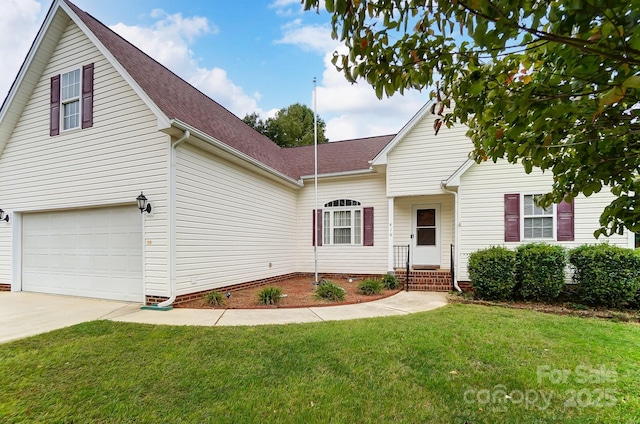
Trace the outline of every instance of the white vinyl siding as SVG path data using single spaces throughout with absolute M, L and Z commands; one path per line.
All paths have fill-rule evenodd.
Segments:
M 490 162 L 475 164 L 462 176 L 459 191 L 459 220 L 460 261 L 458 280 L 468 281 L 467 264 L 469 255 L 480 249 L 503 245 L 509 248 L 515 248 L 519 245 L 531 242 L 536 240 L 521 240 L 521 242 L 504 242 L 504 194 L 511 193 L 537 194 L 551 191 L 552 175 L 543 173 L 535 168 L 531 174 L 526 174 L 521 164 L 510 164 L 502 159 L 496 163 Z M 558 244 L 570 249 L 588 243 L 606 242 L 623 247 L 629 247 L 627 232 L 622 236 L 618 235 L 606 238 L 595 239 L 593 233 L 599 226 L 599 217 L 605 206 L 609 204 L 614 197 L 605 187 L 602 191 L 589 197 L 579 196 L 574 199 L 574 211 L 575 237 L 574 241 L 559 242 L 552 240 L 543 240 L 550 243 Z
M 296 254 L 295 237 L 297 226 L 295 190 L 198 148 L 190 144 L 183 144 L 177 149 L 176 222 L 177 264 L 176 273 L 178 294 L 206 290 L 296 272 Z
M 145 237 L 147 294 L 168 295 L 169 289 L 167 270 L 168 258 L 167 222 L 168 168 L 169 136 L 158 131 L 156 117 L 127 83 L 75 24 L 71 22 L 64 32 L 0 157 L 0 198 L 4 209 L 13 212 L 49 211 L 112 205 L 128 205 L 135 209 L 135 198 L 142 190 L 154 206 L 153 215 L 146 218 Z M 49 137 L 50 77 L 88 63 L 94 63 L 94 126 L 85 130 L 65 132 L 54 138 Z M 11 248 L 0 245 L 0 282 L 5 283 L 12 281 Z
M 387 272 L 388 218 L 387 200 L 385 196 L 385 174 L 374 174 L 365 176 L 353 176 L 340 178 L 318 179 L 318 206 L 314 205 L 315 198 L 313 180 L 305 180 L 305 184 L 298 194 L 297 218 L 298 224 L 297 240 L 298 272 L 314 272 L 314 248 L 312 242 L 313 229 L 312 216 L 312 210 L 317 209 L 329 210 L 323 205 L 337 199 L 351 199 L 359 201 L 362 208 L 374 207 L 374 246 L 362 246 L 362 239 L 359 244 L 325 245 L 318 247 L 318 269 L 320 273 L 360 273 L 383 274 Z M 323 219 L 323 233 L 326 234 L 326 226 Z
M 437 195 L 442 193 L 440 182 L 450 177 L 468 158 L 468 154 L 473 148 L 472 142 L 465 136 L 468 127 L 459 124 L 450 129 L 443 126 L 437 136 L 433 129 L 433 115 L 427 114 L 425 118 L 414 127 L 388 154 L 387 177 L 387 195 L 391 197 L 430 195 Z

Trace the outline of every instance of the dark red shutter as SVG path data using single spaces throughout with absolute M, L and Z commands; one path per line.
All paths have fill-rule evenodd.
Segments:
M 504 211 L 505 233 L 504 238 L 505 242 L 520 241 L 520 194 L 504 194 Z
M 60 75 L 57 75 L 51 78 L 50 89 L 50 136 L 54 136 L 59 135 L 60 129 Z
M 83 66 L 82 73 L 82 95 L 81 99 L 82 115 L 82 128 L 89 128 L 93 126 L 93 102 L 94 80 L 94 65 L 93 63 Z
M 323 230 L 322 226 L 323 224 L 323 220 L 322 209 L 318 209 L 313 211 L 312 225 L 312 245 L 315 246 L 316 244 L 316 240 L 318 240 L 318 246 L 322 246 L 323 234 Z M 317 227 L 315 226 L 317 221 Z
M 363 226 L 364 230 L 363 243 L 364 246 L 374 246 L 374 207 L 367 207 L 363 209 Z
M 569 202 L 563 201 L 557 205 L 557 241 L 574 241 L 574 205 L 573 201 Z

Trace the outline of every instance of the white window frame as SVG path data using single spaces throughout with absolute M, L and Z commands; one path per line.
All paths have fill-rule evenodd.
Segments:
M 323 245 L 346 246 L 362 246 L 364 235 L 364 215 L 363 208 L 360 202 L 349 199 L 335 199 L 337 200 L 325 203 L 323 210 Z M 350 228 L 350 243 L 335 243 L 335 229 Z M 350 211 L 350 221 L 349 225 L 335 225 L 336 213 Z M 351 202 L 351 205 L 337 206 L 326 206 L 338 202 Z M 359 223 L 356 217 L 357 213 L 359 214 Z
M 82 94 L 82 88 L 83 78 L 81 66 L 76 68 L 70 69 L 60 73 L 60 131 L 62 132 L 80 129 L 82 125 L 82 102 L 81 98 Z M 78 91 L 76 95 L 65 98 L 64 95 L 64 76 L 76 72 L 78 73 Z M 77 103 L 78 112 L 77 113 L 77 125 L 72 127 L 65 127 L 65 106 L 73 103 Z
M 550 206 L 552 213 L 548 215 L 525 215 L 525 197 L 530 196 L 537 197 L 543 195 L 539 193 L 521 193 L 520 206 L 520 229 L 521 235 L 520 239 L 524 241 L 555 241 L 557 234 L 557 212 L 556 203 Z M 543 218 L 541 217 L 552 218 L 552 237 L 541 237 L 537 238 L 533 237 L 525 237 L 525 220 L 533 218 Z

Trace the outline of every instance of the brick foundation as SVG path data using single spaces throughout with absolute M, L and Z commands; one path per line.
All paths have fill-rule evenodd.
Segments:
M 451 274 L 450 270 L 410 270 L 409 275 L 409 284 L 408 289 L 418 291 L 426 291 L 447 292 L 453 289 Z M 407 280 L 406 275 L 406 270 L 402 269 L 396 269 L 395 274 L 400 282 L 405 285 Z
M 11 291 L 11 284 L 0 284 L 0 292 L 6 292 Z
M 272 284 L 275 284 L 285 280 L 301 277 L 308 277 L 312 282 L 315 276 L 314 273 L 291 273 L 282 275 L 238 284 L 181 295 L 177 296 L 174 305 L 178 305 L 184 303 L 194 300 L 202 299 L 205 295 L 214 290 L 222 292 L 230 292 Z M 349 274 L 327 273 L 319 273 L 319 278 L 329 279 L 336 278 L 350 278 L 361 279 L 373 277 L 378 279 L 382 275 L 366 274 Z M 146 304 L 149 305 L 157 304 L 167 300 L 169 297 L 157 296 L 146 296 Z

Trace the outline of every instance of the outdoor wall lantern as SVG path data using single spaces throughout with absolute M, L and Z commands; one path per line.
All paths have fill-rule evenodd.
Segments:
M 137 205 L 141 212 L 142 213 L 146 211 L 147 213 L 151 213 L 152 208 L 150 204 L 147 200 L 146 196 L 141 192 L 141 193 L 137 198 Z
M 4 221 L 9 222 L 9 218 L 8 214 L 6 214 L 1 208 L 0 210 L 0 220 Z

